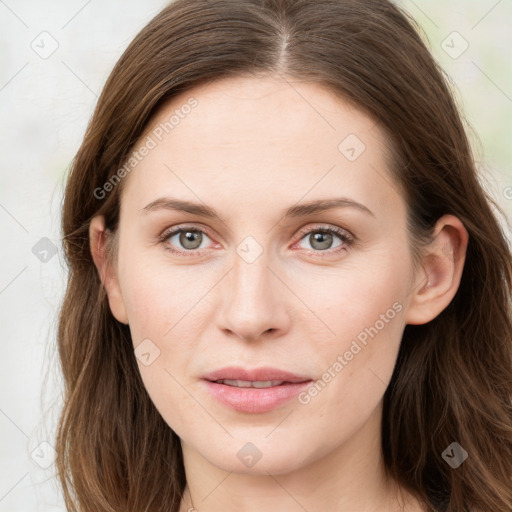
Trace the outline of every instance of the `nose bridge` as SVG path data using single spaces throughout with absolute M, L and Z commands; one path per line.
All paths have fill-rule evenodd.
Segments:
M 262 253 L 253 261 L 248 260 L 239 254 L 237 249 L 237 253 L 234 259 L 233 265 L 233 269 L 231 278 L 233 282 L 233 298 L 238 300 L 240 304 L 245 304 L 250 305 L 254 301 L 259 302 L 264 296 L 270 292 L 275 283 L 270 282 L 272 274 L 268 268 L 268 259 L 267 255 Z
M 232 284 L 231 293 L 232 304 L 238 312 L 250 318 L 257 310 L 261 316 L 270 305 L 272 301 L 271 297 L 273 293 L 276 284 L 272 279 L 273 275 L 268 268 L 269 261 L 266 252 L 262 252 L 253 262 L 252 257 L 249 259 L 239 254 L 239 247 L 235 256 L 233 264 L 233 269 L 231 277 Z M 251 247 L 250 252 L 255 251 Z M 250 255 L 249 251 L 246 255 Z
M 253 240 L 244 240 L 236 249 L 234 256 L 232 269 L 224 283 L 222 304 L 219 316 L 219 328 L 227 329 L 244 338 L 256 338 L 269 330 L 281 330 L 285 328 L 287 321 L 287 315 L 283 300 L 282 285 L 269 268 L 271 264 L 267 253 L 262 246 Z

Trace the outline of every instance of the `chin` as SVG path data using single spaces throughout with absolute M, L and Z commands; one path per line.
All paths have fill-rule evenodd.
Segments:
M 291 443 L 281 450 L 267 442 L 265 448 L 256 442 L 246 441 L 245 442 L 235 441 L 228 445 L 224 445 L 221 452 L 207 453 L 203 452 L 203 456 L 212 464 L 223 471 L 241 474 L 268 476 L 268 473 L 275 475 L 289 473 L 308 465 L 308 463 L 317 458 L 318 454 L 313 450 L 309 457 L 302 451 L 299 458 L 297 453 L 300 443 Z

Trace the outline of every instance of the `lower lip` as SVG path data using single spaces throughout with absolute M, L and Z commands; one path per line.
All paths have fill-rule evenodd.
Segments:
M 233 409 L 241 412 L 258 413 L 268 412 L 291 400 L 307 387 L 312 381 L 297 383 L 284 384 L 266 388 L 246 388 L 231 386 L 205 380 L 208 391 L 223 404 Z

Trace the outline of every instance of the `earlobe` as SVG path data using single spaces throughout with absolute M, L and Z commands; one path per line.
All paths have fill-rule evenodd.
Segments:
M 107 238 L 115 236 L 105 228 L 105 220 L 103 216 L 96 216 L 91 221 L 89 229 L 90 251 L 101 281 L 107 294 L 110 308 L 113 315 L 121 323 L 128 324 L 128 318 L 118 279 L 117 273 L 110 260 L 107 256 Z
M 451 302 L 459 287 L 465 260 L 468 241 L 468 234 L 461 221 L 453 215 L 445 215 L 438 220 L 435 227 L 432 241 L 426 248 L 421 271 L 419 271 L 415 282 L 410 292 L 411 298 L 406 314 L 406 324 L 419 325 L 429 322 L 441 313 Z

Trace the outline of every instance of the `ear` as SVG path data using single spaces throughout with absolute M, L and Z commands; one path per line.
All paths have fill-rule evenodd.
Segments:
M 117 275 L 116 269 L 107 256 L 106 245 L 108 237 L 114 237 L 113 233 L 105 229 L 105 220 L 103 216 L 95 216 L 90 223 L 89 232 L 90 248 L 93 260 L 99 274 L 102 283 L 108 296 L 109 304 L 113 316 L 121 323 L 128 324 L 128 319 Z
M 411 297 L 405 317 L 407 324 L 418 325 L 427 323 L 440 314 L 449 304 L 458 290 L 466 257 L 466 252 L 469 236 L 461 221 L 453 215 L 445 215 L 438 220 L 434 229 L 433 239 L 427 247 L 422 264 L 422 268 L 417 275 L 411 293 Z

